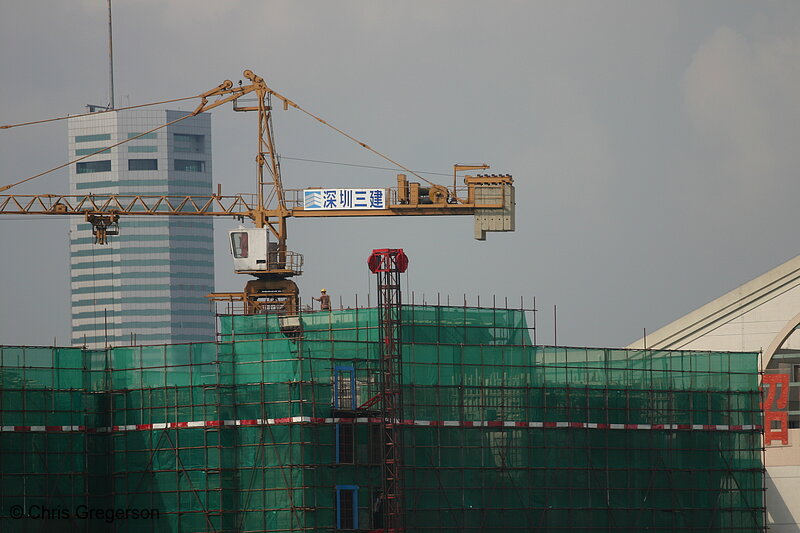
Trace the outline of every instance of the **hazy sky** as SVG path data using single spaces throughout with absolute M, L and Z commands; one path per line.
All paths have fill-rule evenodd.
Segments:
M 454 163 L 489 163 L 493 173 L 513 173 L 517 189 L 517 231 L 473 241 L 471 217 L 405 219 L 299 220 L 291 223 L 289 247 L 305 254 L 306 269 L 299 283 L 305 300 L 323 287 L 347 305 L 375 290 L 364 261 L 373 247 L 404 247 L 411 260 L 407 287 L 432 302 L 438 292 L 460 301 L 466 292 L 469 302 L 537 297 L 540 343 L 553 341 L 552 307 L 558 305 L 558 342 L 571 345 L 622 346 L 661 326 L 796 255 L 800 116 L 800 4 L 794 2 L 687 1 L 521 2 L 311 2 L 115 0 L 113 9 L 117 107 L 197 94 L 252 68 L 273 88 L 413 169 L 448 173 Z M 0 125 L 82 112 L 86 104 L 106 104 L 108 89 L 105 0 L 57 1 L 5 2 L 0 20 Z M 65 344 L 70 333 L 68 227 L 66 218 L 0 216 L 2 299 L 0 303 L 0 344 Z M 285 186 L 393 186 L 395 172 L 292 160 L 301 158 L 380 166 L 385 163 L 292 110 L 274 116 Z M 254 191 L 256 117 L 225 108 L 213 111 L 213 177 L 226 193 Z M 0 184 L 11 183 L 67 161 L 66 122 L 0 131 Z M 217 291 L 241 290 L 221 235 L 236 223 L 217 220 Z M 58 172 L 8 192 L 67 193 L 67 172 Z

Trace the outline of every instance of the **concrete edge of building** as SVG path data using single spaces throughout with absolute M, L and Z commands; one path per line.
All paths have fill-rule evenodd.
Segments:
M 800 256 L 798 256 L 738 287 L 646 336 L 638 339 L 626 347 L 630 349 L 643 348 L 645 344 L 648 349 L 681 349 L 689 343 L 707 334 L 780 295 L 800 285 Z

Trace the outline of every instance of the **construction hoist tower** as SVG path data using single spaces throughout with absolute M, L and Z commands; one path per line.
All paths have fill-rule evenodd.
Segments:
M 402 463 L 402 454 L 401 427 L 403 422 L 401 336 L 402 319 L 400 274 L 406 271 L 408 264 L 408 259 L 402 249 L 375 249 L 369 257 L 368 264 L 371 271 L 377 275 L 380 359 L 379 366 L 380 377 L 381 423 L 384 455 L 382 485 L 384 503 L 386 532 L 403 532 Z

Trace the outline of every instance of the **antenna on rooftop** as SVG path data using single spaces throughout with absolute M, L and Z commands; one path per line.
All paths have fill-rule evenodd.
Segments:
M 109 100 L 108 109 L 110 110 L 115 108 L 114 93 L 114 80 L 113 57 L 112 19 L 111 0 L 108 0 L 108 30 L 109 44 L 108 48 L 109 58 L 109 78 L 110 84 L 109 91 Z

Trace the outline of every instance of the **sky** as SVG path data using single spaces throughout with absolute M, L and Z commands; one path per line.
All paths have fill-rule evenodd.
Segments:
M 113 6 L 116 107 L 200 94 L 251 69 L 277 91 L 413 170 L 448 174 L 454 163 L 488 163 L 491 173 L 512 173 L 516 187 L 516 232 L 489 234 L 483 243 L 472 239 L 472 217 L 315 219 L 290 221 L 288 247 L 305 255 L 304 275 L 297 282 L 306 301 L 323 287 L 346 306 L 376 295 L 365 261 L 372 248 L 402 247 L 410 259 L 404 299 L 477 303 L 537 304 L 537 342 L 582 346 L 624 346 L 795 256 L 800 126 L 800 5 L 796 2 L 695 1 L 305 2 L 275 1 L 115 0 Z M 5 4 L 0 22 L 0 125 L 81 113 L 88 104 L 108 103 L 106 0 L 30 1 Z M 0 345 L 65 345 L 69 337 L 69 238 L 67 217 L 0 216 Z M 387 168 L 389 164 L 295 111 L 276 111 L 273 124 L 286 187 L 393 187 L 396 171 L 303 161 L 298 158 Z M 213 177 L 226 193 L 255 191 L 256 117 L 221 107 L 212 112 Z M 64 121 L 0 130 L 0 185 L 12 183 L 67 162 L 67 125 Z M 240 291 L 245 281 L 234 275 L 224 236 L 238 222 L 215 220 L 216 290 Z M 12 189 L 6 193 L 67 193 L 68 175 L 61 170 Z

